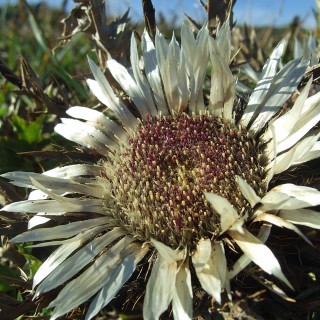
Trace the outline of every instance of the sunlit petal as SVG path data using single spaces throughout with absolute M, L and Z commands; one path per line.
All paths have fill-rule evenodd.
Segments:
M 177 262 L 170 262 L 168 261 L 159 254 L 152 268 L 151 274 L 146 287 L 146 292 L 143 307 L 143 315 L 144 319 L 149 320 L 158 319 L 163 312 L 167 309 L 173 297 L 174 289 L 176 280 L 177 268 Z M 153 302 L 157 301 L 157 303 Z
M 273 275 L 283 281 L 287 286 L 293 290 L 292 286 L 288 280 L 282 272 L 279 262 L 269 248 L 265 245 L 257 238 L 247 231 L 248 230 L 243 229 L 242 233 L 237 231 L 233 230 L 228 231 L 228 233 L 234 240 L 240 248 L 253 262 L 259 266 L 266 272 Z
M 189 263 L 188 259 L 184 260 L 178 267 L 178 271 L 176 277 L 176 281 L 173 294 L 172 307 L 173 311 L 174 319 L 191 320 L 192 318 L 193 302 L 192 298 L 193 298 L 192 286 L 191 281 L 191 273 L 189 267 Z
M 218 195 L 211 193 L 205 193 L 206 198 L 209 202 L 212 207 L 220 214 L 221 233 L 223 233 L 231 227 L 239 218 L 239 216 L 236 211 L 228 201 L 224 198 Z
M 222 289 L 226 287 L 227 280 L 227 267 L 226 260 L 222 243 L 216 243 L 212 244 L 209 239 L 205 240 L 201 240 L 198 245 L 196 250 L 192 257 L 192 262 L 194 266 L 197 276 L 203 289 L 212 296 L 213 296 L 218 303 L 221 303 L 221 293 Z

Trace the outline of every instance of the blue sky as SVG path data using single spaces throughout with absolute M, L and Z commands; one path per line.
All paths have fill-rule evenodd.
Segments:
M 235 18 L 240 23 L 247 22 L 251 24 L 260 25 L 266 24 L 277 25 L 286 24 L 290 22 L 294 16 L 298 15 L 304 21 L 305 25 L 313 27 L 316 24 L 312 12 L 312 8 L 316 8 L 315 0 L 237 0 L 235 7 Z M 203 9 L 201 8 L 198 0 L 171 0 L 165 1 L 157 0 L 153 0 L 153 3 L 157 11 L 160 11 L 169 16 L 176 15 L 178 19 L 182 20 L 184 13 L 186 13 L 197 20 L 202 20 L 205 18 Z M 121 1 L 117 0 L 108 0 L 109 8 L 118 13 L 123 12 L 129 5 L 132 9 L 132 16 L 142 16 L 141 1 L 137 0 L 125 0 Z
M 288 24 L 294 16 L 298 15 L 304 21 L 304 25 L 310 27 L 315 27 L 315 20 L 312 13 L 312 8 L 316 8 L 315 0 L 237 0 L 235 8 L 235 18 L 240 23 L 245 22 L 256 25 L 278 25 Z M 182 21 L 185 12 L 197 21 L 204 20 L 204 10 L 201 8 L 198 0 L 152 0 L 157 12 L 161 12 L 165 15 L 169 17 L 175 16 L 177 22 Z M 124 13 L 129 6 L 131 9 L 131 17 L 135 20 L 142 18 L 141 0 L 107 0 L 107 4 L 112 13 L 117 14 Z M 56 5 L 62 2 L 61 0 L 46 0 L 49 4 Z M 69 8 L 73 7 L 73 1 L 69 0 Z M 29 0 L 29 3 L 35 3 L 40 1 L 34 0 Z M 0 0 L 1 4 L 8 2 L 7 0 Z M 13 3 L 16 1 L 12 0 L 9 2 Z

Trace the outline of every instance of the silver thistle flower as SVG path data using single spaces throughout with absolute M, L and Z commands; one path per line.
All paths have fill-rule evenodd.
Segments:
M 55 129 L 62 136 L 100 154 L 101 160 L 94 164 L 77 164 L 59 167 L 41 174 L 26 172 L 13 172 L 2 175 L 15 185 L 34 189 L 28 200 L 10 204 L 1 210 L 34 213 L 29 223 L 30 230 L 12 239 L 15 243 L 31 241 L 39 242 L 36 246 L 60 245 L 36 272 L 33 283 L 36 297 L 65 283 L 58 296 L 49 304 L 54 309 L 51 319 L 56 319 L 94 296 L 85 319 L 91 319 L 114 298 L 116 294 L 129 279 L 147 253 L 154 253 L 150 261 L 152 268 L 146 288 L 143 310 L 144 319 L 157 319 L 172 304 L 174 319 L 191 319 L 193 302 L 192 277 L 197 277 L 203 289 L 220 304 L 223 289 L 230 295 L 230 280 L 251 261 L 292 288 L 273 253 L 264 243 L 269 236 L 271 224 L 292 229 L 310 243 L 295 225 L 320 228 L 320 214 L 309 208 L 320 204 L 320 192 L 313 188 L 291 184 L 282 184 L 270 189 L 269 185 L 274 176 L 293 166 L 320 157 L 319 132 L 311 130 L 320 119 L 320 92 L 308 98 L 311 79 L 301 92 L 292 109 L 280 116 L 278 111 L 296 89 L 307 67 L 307 61 L 293 60 L 278 71 L 285 43 L 278 45 L 265 65 L 260 78 L 242 114 L 235 109 L 235 80 L 228 66 L 231 54 L 230 31 L 226 24 L 221 28 L 216 40 L 210 37 L 207 28 L 203 27 L 195 38 L 188 24 L 183 24 L 181 32 L 181 47 L 173 36 L 169 44 L 158 31 L 154 45 L 146 31 L 142 36 L 142 56 L 140 60 L 135 36 L 131 40 L 131 61 L 132 69 L 128 70 L 114 60 L 106 61 L 110 72 L 128 97 L 124 102 L 112 88 L 103 74 L 90 59 L 89 63 L 95 80 L 88 79 L 88 85 L 97 98 L 114 113 L 116 120 L 112 120 L 98 111 L 78 106 L 70 108 L 67 113 L 71 118 L 62 119 Z M 88 219 L 49 228 L 40 226 L 51 217 L 75 212 L 85 213 Z M 229 271 L 223 247 L 230 239 L 245 253 Z M 246 229 L 246 224 L 253 221 L 267 222 L 256 237 Z M 202 89 L 209 63 L 212 67 L 210 94 L 205 96 Z

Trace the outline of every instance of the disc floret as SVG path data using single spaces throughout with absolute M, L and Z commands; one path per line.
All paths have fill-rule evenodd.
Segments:
M 198 115 L 188 115 L 184 113 L 177 116 L 149 117 L 141 123 L 135 135 L 130 138 L 126 146 L 117 154 L 114 162 L 115 170 L 112 183 L 113 193 L 117 201 L 119 208 L 117 215 L 123 225 L 131 233 L 144 240 L 154 238 L 174 248 L 181 246 L 194 247 L 201 238 L 216 238 L 221 231 L 219 226 L 220 216 L 213 210 L 205 199 L 204 192 L 212 192 L 224 197 L 235 207 L 240 217 L 246 210 L 250 210 L 250 206 L 244 198 L 235 181 L 236 174 L 248 181 L 252 181 L 257 193 L 262 193 L 264 170 L 256 141 L 252 134 L 244 128 L 222 119 L 208 114 Z

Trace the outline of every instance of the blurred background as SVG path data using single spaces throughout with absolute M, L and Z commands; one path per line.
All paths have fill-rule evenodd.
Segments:
M 282 26 L 288 24 L 294 17 L 298 17 L 306 27 L 314 28 L 316 24 L 314 20 L 312 10 L 315 6 L 315 0 L 237 0 L 235 7 L 235 20 L 241 24 L 245 23 L 252 24 L 256 26 Z M 165 16 L 168 20 L 177 21 L 181 20 L 185 13 L 197 20 L 205 20 L 205 15 L 201 8 L 200 0 L 175 0 L 167 1 L 155 0 L 153 3 L 159 14 Z M 131 12 L 131 16 L 135 22 L 143 18 L 141 2 L 136 0 L 126 0 L 122 1 L 114 0 L 106 1 L 109 14 L 117 16 L 123 14 L 129 7 Z M 42 2 L 46 3 L 51 7 L 60 7 L 64 6 L 69 11 L 74 5 L 73 1 L 55 0 L 47 0 Z M 0 5 L 8 4 L 15 5 L 17 1 L 0 0 Z M 29 0 L 28 4 L 38 4 L 42 1 L 34 0 Z
M 258 26 L 283 26 L 289 24 L 294 17 L 298 17 L 305 26 L 313 29 L 316 25 L 313 15 L 312 9 L 315 8 L 315 0 L 237 0 L 235 6 L 235 20 L 240 24 L 246 23 Z M 179 23 L 185 14 L 191 16 L 197 20 L 205 20 L 205 15 L 201 8 L 201 4 L 199 0 L 175 0 L 167 1 L 155 0 L 153 3 L 159 15 L 165 16 L 168 21 L 175 21 L 175 23 Z M 126 0 L 122 1 L 114 0 L 109 0 L 107 3 L 107 11 L 112 15 L 118 16 L 123 14 L 129 7 L 133 21 L 138 21 L 142 19 L 143 15 L 140 1 L 134 0 Z M 27 2 L 33 6 L 42 2 L 47 4 L 51 7 L 60 8 L 65 7 L 69 12 L 74 5 L 73 0 L 47 0 L 45 1 L 31 0 Z M 13 5 L 19 1 L 0 0 L 0 5 L 4 5 L 8 4 Z

